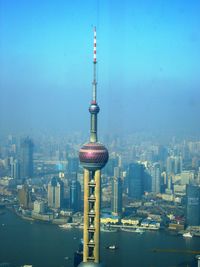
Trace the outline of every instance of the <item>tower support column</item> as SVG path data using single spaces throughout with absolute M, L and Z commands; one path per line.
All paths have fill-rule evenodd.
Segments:
M 95 190 L 95 200 L 96 198 L 95 205 L 95 228 L 94 243 L 95 241 L 94 256 L 95 260 L 93 260 L 97 263 L 99 263 L 100 259 L 100 250 L 99 246 L 100 240 L 100 200 L 101 182 L 101 172 L 100 170 L 96 170 L 95 173 L 95 185 L 96 183 Z
M 90 173 L 89 170 L 85 169 L 84 170 L 84 224 L 83 241 L 83 262 L 87 262 L 88 254 L 89 254 L 88 249 L 88 245 L 87 245 L 89 241 L 88 229 L 89 227 L 89 216 L 88 218 L 89 210 L 89 204 L 88 200 L 89 196 L 89 185 L 88 187 L 89 181 L 89 177 Z

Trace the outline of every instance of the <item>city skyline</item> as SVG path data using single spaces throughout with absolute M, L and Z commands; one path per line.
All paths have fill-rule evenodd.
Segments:
M 102 190 L 100 222 L 101 222 L 101 240 L 100 244 L 101 260 L 109 266 L 126 266 L 128 259 L 130 267 L 134 262 L 137 266 L 144 266 L 151 265 L 160 266 L 163 256 L 158 253 L 160 248 L 163 252 L 170 253 L 173 240 L 173 252 L 185 252 L 180 254 L 174 253 L 163 263 L 164 267 L 179 265 L 187 260 L 188 266 L 195 266 L 195 254 L 199 248 L 200 229 L 198 212 L 200 205 L 199 189 L 200 185 L 200 140 L 182 140 L 174 138 L 166 145 L 162 145 L 156 140 L 140 137 L 140 142 L 134 143 L 133 139 L 126 139 L 116 138 L 108 140 L 110 159 L 101 176 Z M 72 138 L 72 144 L 68 138 L 59 140 L 47 137 L 34 145 L 33 164 L 34 170 L 32 178 L 24 180 L 20 172 L 16 176 L 13 167 L 17 167 L 23 147 L 16 137 L 9 135 L 4 143 L 0 147 L 0 217 L 1 221 L 0 226 L 1 235 L 5 236 L 1 249 L 0 262 L 13 262 L 14 266 L 21 266 L 21 263 L 30 263 L 34 266 L 41 266 L 45 260 L 47 266 L 57 266 L 65 263 L 70 266 L 77 266 L 82 257 L 82 246 L 79 239 L 82 238 L 83 216 L 83 183 L 87 177 L 83 177 L 83 170 L 78 164 L 78 159 L 74 152 L 77 148 L 78 140 Z M 63 206 L 52 207 L 49 197 L 51 193 L 49 186 L 56 179 L 61 179 L 64 184 Z M 15 251 L 18 246 L 18 239 L 22 240 L 25 235 L 25 240 L 21 242 L 25 257 Z M 76 196 L 81 197 L 80 212 L 72 204 L 72 198 L 76 201 Z M 90 203 L 95 200 L 93 192 L 94 180 L 90 180 Z M 72 181 L 77 179 L 80 184 L 81 191 L 72 189 Z M 55 200 L 59 198 L 59 187 L 55 186 Z M 118 175 L 122 179 L 121 184 L 113 183 Z M 93 231 L 94 224 L 90 219 L 89 230 Z M 131 249 L 134 245 L 136 248 L 135 255 Z M 94 245 L 91 235 L 90 246 Z M 111 251 L 117 248 L 117 254 Z M 57 242 L 59 250 L 54 247 Z M 190 254 L 188 254 L 188 244 L 190 248 Z M 46 256 L 50 250 L 54 251 Z M 27 246 L 27 235 L 29 245 Z M 61 240 L 65 241 L 60 245 Z M 146 256 L 141 258 L 141 254 Z M 55 231 L 55 235 L 51 235 Z
M 101 60 L 97 73 L 100 91 L 99 101 L 104 109 L 100 118 L 100 132 L 106 132 L 110 124 L 114 132 L 122 133 L 136 131 L 171 131 L 177 133 L 186 131 L 199 132 L 198 119 L 200 108 L 197 100 L 199 96 L 199 45 L 200 41 L 198 27 L 200 23 L 199 13 L 200 5 L 196 0 L 191 2 L 177 1 L 165 3 L 159 1 L 152 3 L 127 1 L 123 4 L 111 1 L 89 1 L 72 3 L 48 1 L 27 1 L 20 0 L 17 4 L 13 1 L 1 1 L 1 23 L 0 32 L 2 39 L 0 46 L 0 69 L 2 74 L 0 80 L 1 101 L 0 125 L 5 133 L 31 132 L 35 129 L 49 131 L 84 131 L 88 130 L 87 106 L 91 86 L 91 58 L 92 44 L 87 41 L 91 36 L 92 25 L 97 25 L 99 37 L 99 53 Z M 72 112 L 75 105 L 81 110 L 82 115 L 80 120 L 78 112 Z

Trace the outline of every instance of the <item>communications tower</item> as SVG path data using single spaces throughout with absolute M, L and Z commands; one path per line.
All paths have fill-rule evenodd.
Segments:
M 104 145 L 98 142 L 97 131 L 97 114 L 99 113 L 100 109 L 97 103 L 97 92 L 96 69 L 96 28 L 94 28 L 94 43 L 93 64 L 93 68 L 92 98 L 91 103 L 89 109 L 91 119 L 90 126 L 90 138 L 89 143 L 84 144 L 79 152 L 79 156 L 80 162 L 84 169 L 84 219 L 83 242 L 83 261 L 78 267 L 85 266 L 83 267 L 103 266 L 100 262 L 99 247 L 100 239 L 100 203 L 101 181 L 101 169 L 104 167 L 108 160 L 108 151 Z

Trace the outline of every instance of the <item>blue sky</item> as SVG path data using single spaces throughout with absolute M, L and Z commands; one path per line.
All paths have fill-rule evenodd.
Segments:
M 31 133 L 32 129 L 67 131 L 89 131 L 89 116 L 87 108 L 91 97 L 93 34 L 93 25 L 97 27 L 98 92 L 99 103 L 101 108 L 100 119 L 100 129 L 107 133 L 110 127 L 115 132 L 129 132 L 141 130 L 152 130 L 166 129 L 179 132 L 188 128 L 195 131 L 199 131 L 199 125 L 198 115 L 200 111 L 199 99 L 200 95 L 200 31 L 200 2 L 179 0 L 129 1 L 100 0 L 96 1 L 68 1 L 60 0 L 56 1 L 22 0 L 0 0 L 0 105 L 0 126 L 5 132 L 26 131 Z

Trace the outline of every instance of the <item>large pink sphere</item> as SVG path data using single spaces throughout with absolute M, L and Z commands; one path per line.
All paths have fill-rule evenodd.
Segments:
M 88 143 L 83 145 L 79 152 L 79 157 L 81 165 L 85 168 L 89 170 L 96 170 L 100 169 L 104 167 L 108 160 L 108 151 L 103 144 L 95 142 L 96 143 Z

